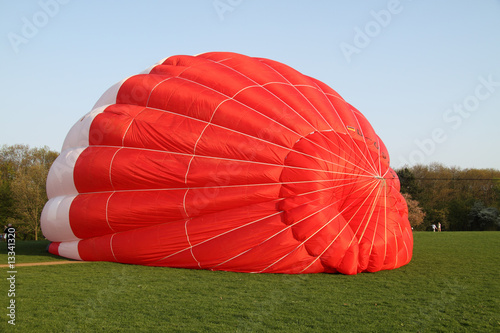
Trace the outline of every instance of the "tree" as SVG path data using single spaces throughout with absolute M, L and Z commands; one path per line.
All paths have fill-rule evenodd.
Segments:
M 447 208 L 447 219 L 449 223 L 449 230 L 457 231 L 462 230 L 468 230 L 468 214 L 470 210 L 470 204 L 468 200 L 461 200 L 458 198 L 454 198 L 449 201 Z
M 415 230 L 419 230 L 424 220 L 425 214 L 421 207 L 419 205 L 418 201 L 412 199 L 411 195 L 407 193 L 402 194 L 406 201 L 408 208 L 408 217 L 410 224 Z
M 498 209 L 494 207 L 486 207 L 481 201 L 477 201 L 472 208 L 469 213 L 469 229 L 478 231 L 487 230 L 496 230 L 500 229 L 500 213 Z
M 0 215 L 3 223 L 13 223 L 17 230 L 19 237 L 37 240 L 40 234 L 40 216 L 44 205 L 47 200 L 45 183 L 49 169 L 58 154 L 47 147 L 39 148 L 31 148 L 26 145 L 19 145 L 7 146 L 3 145 L 0 150 L 0 179 L 2 182 L 0 185 L 0 198 L 8 200 L 0 205 Z
M 44 183 L 47 177 L 47 171 L 43 164 L 34 164 L 27 167 L 19 173 L 11 185 L 11 189 L 15 203 L 15 211 L 18 217 L 10 220 L 18 225 L 18 233 L 27 234 L 31 234 L 37 241 L 40 231 L 40 218 L 43 207 L 47 200 L 46 192 Z
M 409 168 L 406 167 L 396 170 L 395 170 L 398 176 L 400 183 L 401 193 L 408 193 L 411 197 L 416 199 L 422 190 L 416 181 L 414 174 Z
M 500 208 L 500 178 L 495 178 L 493 181 L 493 191 L 495 195 L 495 201 L 494 203 L 495 207 Z
M 14 201 L 12 196 L 11 187 L 11 180 L 7 179 L 4 175 L 5 173 L 0 169 L 0 224 L 4 226 L 7 222 L 7 219 L 15 215 L 14 208 Z
M 426 227 L 429 231 L 432 224 L 436 225 L 441 224 L 442 231 L 443 230 L 448 230 L 450 229 L 450 225 L 448 219 L 448 212 L 446 208 L 443 208 L 439 209 L 431 209 L 427 212 L 426 213 Z
M 441 223 L 446 230 L 470 230 L 473 226 L 478 230 L 480 224 L 477 219 L 470 222 L 469 213 L 477 200 L 483 202 L 485 208 L 490 208 L 483 217 L 490 216 L 489 228 L 492 228 L 492 219 L 495 213 L 493 208 L 500 209 L 500 171 L 495 169 L 461 169 L 457 167 L 446 167 L 436 162 L 429 165 L 417 165 L 396 170 L 401 184 L 401 192 L 410 194 L 413 200 L 417 200 L 425 215 L 424 222 L 418 229 L 429 228 L 431 224 Z M 476 213 L 475 218 L 479 218 Z

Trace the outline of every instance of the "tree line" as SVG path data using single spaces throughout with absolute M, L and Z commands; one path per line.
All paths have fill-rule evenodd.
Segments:
M 446 167 L 440 164 L 433 164 L 399 168 L 395 170 L 400 180 L 401 191 L 408 205 L 410 222 L 414 230 L 431 230 L 431 225 L 441 223 L 443 230 L 500 230 L 500 170 L 492 169 L 463 169 L 455 167 Z M 4 227 L 10 223 L 17 229 L 17 238 L 39 240 L 43 236 L 40 229 L 40 215 L 47 200 L 46 189 L 46 180 L 50 167 L 59 154 L 46 147 L 36 148 L 20 145 L 3 145 L 0 149 L 0 226 Z
M 418 165 L 410 167 L 404 167 L 395 170 L 399 178 L 403 195 L 407 201 L 409 212 L 409 219 L 414 230 L 431 230 L 431 225 L 441 223 L 443 230 L 465 231 L 500 230 L 500 170 L 492 169 L 463 169 L 456 167 L 447 167 L 437 163 L 427 165 Z
M 53 162 L 60 153 L 51 150 L 47 147 L 37 148 L 31 148 L 27 145 L 22 145 L 18 144 L 9 146 L 5 145 L 1 146 L 0 151 L 0 225 L 3 229 L 7 224 L 12 224 L 16 229 L 18 239 L 30 239 L 38 240 L 42 235 L 40 228 L 40 218 L 43 207 L 47 201 L 46 188 L 46 181 L 49 169 Z

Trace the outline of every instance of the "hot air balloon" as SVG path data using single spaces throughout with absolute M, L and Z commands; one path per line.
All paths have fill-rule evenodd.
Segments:
M 47 180 L 48 201 L 43 210 L 41 224 L 45 237 L 51 241 L 48 252 L 68 258 L 89 261 L 105 261 L 152 266 L 262 273 L 334 273 L 353 274 L 393 269 L 409 263 L 412 256 L 413 241 L 406 203 L 400 193 L 397 175 L 390 167 L 387 149 L 365 117 L 329 86 L 276 61 L 225 52 L 214 52 L 191 56 L 182 55 L 169 57 L 140 74 L 127 78 L 106 91 L 93 108 L 72 127 L 64 142 L 61 153 L 51 168 Z

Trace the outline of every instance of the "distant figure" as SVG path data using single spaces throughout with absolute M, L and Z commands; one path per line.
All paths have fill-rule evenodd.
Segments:
M 432 224 L 432 228 L 433 232 L 435 232 L 437 227 L 436 226 L 435 224 Z
M 441 232 L 441 223 L 438 223 L 438 232 Z
M 13 238 L 16 236 L 12 237 L 10 237 L 10 234 L 14 234 L 15 235 L 15 228 L 11 225 L 13 224 L 9 224 L 5 227 L 4 232 L 4 238 L 7 243 L 7 247 L 9 245 L 8 240 L 9 238 Z

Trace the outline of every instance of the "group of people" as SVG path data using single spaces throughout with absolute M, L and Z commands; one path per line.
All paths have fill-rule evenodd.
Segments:
M 441 223 L 438 223 L 436 227 L 436 224 L 432 224 L 432 226 L 433 232 L 437 232 L 435 231 L 441 232 Z

